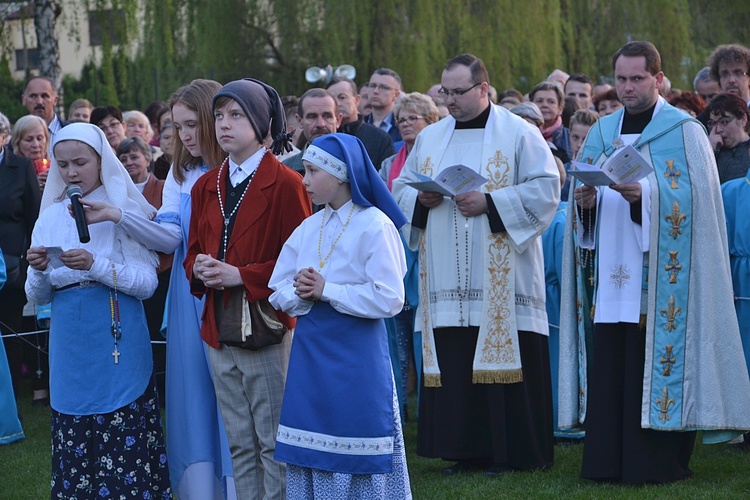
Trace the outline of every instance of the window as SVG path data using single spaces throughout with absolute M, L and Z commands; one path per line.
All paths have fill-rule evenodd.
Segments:
M 23 52 L 26 52 L 28 59 L 28 69 L 39 69 L 39 61 L 40 57 L 38 48 L 30 48 L 25 51 L 21 49 L 15 51 L 16 67 L 16 71 L 24 71 L 27 69 L 26 58 Z

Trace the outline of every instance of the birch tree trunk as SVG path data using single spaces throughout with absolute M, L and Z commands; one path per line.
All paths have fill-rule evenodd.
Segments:
M 58 0 L 34 0 L 34 22 L 37 41 L 37 46 L 39 53 L 40 75 L 48 77 L 52 80 L 60 98 L 58 107 L 63 108 L 62 81 L 62 75 L 59 61 L 60 57 L 56 26 L 56 22 L 61 12 L 60 6 Z

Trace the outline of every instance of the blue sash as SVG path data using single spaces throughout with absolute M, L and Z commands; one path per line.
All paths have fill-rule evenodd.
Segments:
M 276 460 L 294 465 L 333 472 L 353 474 L 391 473 L 394 438 L 393 387 L 385 321 L 360 318 L 339 313 L 327 303 L 318 301 L 307 315 L 298 318 L 292 346 L 275 453 Z

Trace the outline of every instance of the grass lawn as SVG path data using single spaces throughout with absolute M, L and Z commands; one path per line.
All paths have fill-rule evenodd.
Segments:
M 487 478 L 481 473 L 447 477 L 441 474 L 446 462 L 416 457 L 416 421 L 411 421 L 405 427 L 407 458 L 413 492 L 416 499 L 473 499 L 483 500 L 509 498 L 654 499 L 678 498 L 683 499 L 735 499 L 750 498 L 750 453 L 744 453 L 724 445 L 705 446 L 697 442 L 691 465 L 695 475 L 693 479 L 665 486 L 652 486 L 636 488 L 594 484 L 578 478 L 583 446 L 557 446 L 555 450 L 555 465 L 550 471 L 530 473 L 512 473 L 498 478 Z M 49 410 L 31 407 L 31 389 L 27 384 L 23 387 L 20 405 L 26 439 L 0 448 L 0 499 L 6 500 L 49 498 L 50 451 Z M 409 408 L 416 408 L 416 400 L 412 397 Z

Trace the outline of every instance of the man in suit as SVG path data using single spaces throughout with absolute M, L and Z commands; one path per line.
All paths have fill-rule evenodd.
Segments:
M 0 329 L 4 333 L 20 331 L 26 297 L 24 292 L 25 272 L 27 265 L 24 257 L 30 245 L 32 231 L 39 213 L 41 196 L 33 164 L 30 160 L 11 153 L 6 146 L 10 136 L 10 126 L 6 117 L 0 113 L 0 197 L 3 201 L 0 205 L 0 249 L 3 254 L 7 270 L 8 279 L 5 285 L 0 291 Z M 15 390 L 20 382 L 23 343 L 17 338 L 10 337 L 5 339 L 5 343 Z

